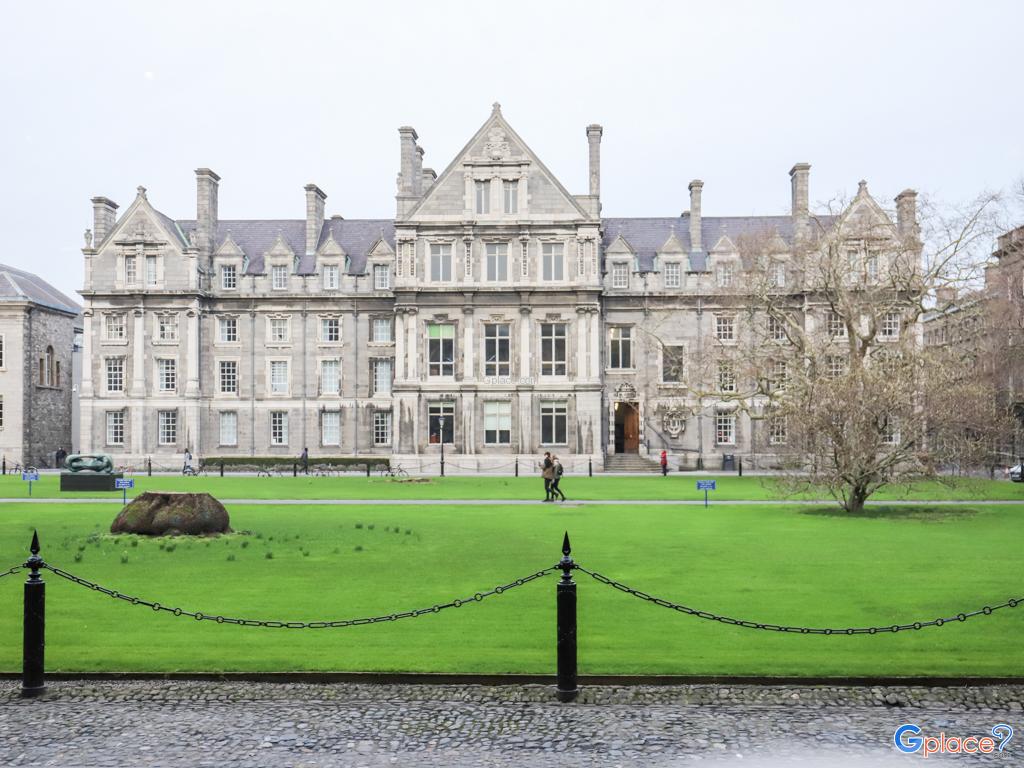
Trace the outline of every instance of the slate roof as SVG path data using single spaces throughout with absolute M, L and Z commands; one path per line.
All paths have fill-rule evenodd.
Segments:
M 689 226 L 689 213 L 677 217 L 645 218 L 606 218 L 602 220 L 603 228 L 602 246 L 607 249 L 621 234 L 636 253 L 639 271 L 652 271 L 656 253 L 674 233 L 685 251 L 690 252 L 690 267 L 692 271 L 705 271 L 707 254 L 724 234 L 735 242 L 742 235 L 771 235 L 776 232 L 787 243 L 792 242 L 793 230 L 792 219 L 789 215 L 736 217 L 703 217 L 701 223 L 703 252 L 692 253 Z
M 290 219 L 286 220 L 219 220 L 214 247 L 219 248 L 229 235 L 248 258 L 247 274 L 264 274 L 264 254 L 273 248 L 280 235 L 299 259 L 298 274 L 312 274 L 315 270 L 315 257 L 305 255 L 305 219 Z M 347 219 L 333 218 L 324 222 L 318 243 L 318 248 L 326 241 L 330 232 L 348 256 L 349 274 L 360 274 L 364 273 L 368 252 L 382 236 L 394 249 L 394 222 L 389 219 Z M 186 239 L 196 228 L 196 220 L 179 220 L 175 223 Z
M 28 301 L 38 305 L 74 315 L 79 315 L 82 307 L 36 275 L 16 268 L 0 264 L 0 301 Z

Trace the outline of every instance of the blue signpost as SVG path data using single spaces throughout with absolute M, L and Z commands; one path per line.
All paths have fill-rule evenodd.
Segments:
M 39 480 L 39 473 L 34 471 L 32 472 L 22 472 L 22 480 L 29 482 L 28 488 L 30 498 L 32 495 L 32 482 Z
M 696 486 L 698 490 L 704 490 L 705 496 L 705 507 L 708 507 L 708 490 L 716 490 L 716 480 L 698 480 Z
M 119 478 L 115 480 L 115 489 L 120 489 L 123 493 L 123 504 L 126 504 L 126 490 L 134 488 L 134 479 Z

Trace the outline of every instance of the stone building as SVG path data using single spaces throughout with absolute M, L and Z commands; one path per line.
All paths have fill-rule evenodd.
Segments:
M 9 468 L 16 464 L 53 467 L 55 453 L 59 448 L 72 449 L 72 382 L 74 337 L 81 307 L 37 276 L 15 268 L 0 265 L 0 454 Z
M 699 368 L 685 363 L 724 338 L 724 316 L 735 311 L 741 276 L 738 243 L 746 235 L 763 235 L 783 250 L 812 239 L 808 208 L 809 165 L 797 164 L 791 172 L 793 211 L 783 216 L 710 218 L 701 216 L 702 181 L 690 183 L 690 208 L 678 217 L 611 219 L 601 217 L 600 125 L 588 125 L 589 187 L 584 194 L 570 194 L 511 127 L 496 104 L 487 120 L 441 174 L 423 166 L 424 151 L 414 128 L 401 127 L 395 218 L 374 220 L 326 216 L 326 194 L 314 184 L 305 186 L 305 219 L 223 220 L 218 217 L 219 176 L 207 168 L 197 170 L 197 213 L 195 219 L 172 219 L 152 206 L 143 187 L 121 216 L 111 199 L 95 197 L 92 236 L 85 250 L 85 367 L 82 380 L 81 445 L 136 461 L 151 455 L 157 463 L 190 448 L 197 456 L 296 456 L 306 446 L 312 456 L 392 455 L 409 470 L 436 471 L 443 442 L 449 471 L 506 470 L 549 449 L 562 455 L 568 469 L 602 468 L 607 456 L 667 452 L 683 467 L 753 451 L 754 427 L 691 381 Z M 863 187 L 853 205 L 877 208 Z M 780 284 L 800 303 L 800 286 L 784 281 Z M 900 205 L 913 217 L 912 193 Z

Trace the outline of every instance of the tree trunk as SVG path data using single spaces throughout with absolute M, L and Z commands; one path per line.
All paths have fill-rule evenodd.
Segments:
M 866 484 L 857 483 L 852 486 L 849 493 L 846 498 L 843 505 L 847 512 L 853 514 L 857 514 L 863 511 L 865 502 L 869 495 Z

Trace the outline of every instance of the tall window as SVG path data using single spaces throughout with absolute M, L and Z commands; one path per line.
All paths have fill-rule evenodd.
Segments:
M 543 243 L 542 248 L 542 267 L 543 279 L 546 281 L 560 281 L 564 279 L 564 244 L 560 243 Z
M 270 367 L 271 389 L 271 394 L 288 394 L 288 361 L 270 361 Z
M 237 412 L 231 411 L 225 411 L 219 413 L 219 444 L 225 446 L 233 446 L 237 445 Z
M 124 392 L 124 358 L 119 357 L 113 358 L 106 358 L 106 388 L 108 392 Z
M 321 318 L 321 341 L 328 343 L 336 343 L 340 341 L 341 329 L 339 318 Z
M 390 266 L 383 264 L 375 264 L 373 268 L 374 290 L 388 290 L 390 287 Z
M 543 444 L 550 445 L 567 445 L 567 406 L 565 402 L 544 402 L 541 406 L 541 439 Z
M 788 363 L 784 360 L 773 360 L 769 367 L 769 378 L 767 382 L 768 391 L 772 392 L 785 387 L 788 377 Z
M 326 411 L 321 414 L 321 444 L 325 446 L 336 446 L 340 445 L 340 434 L 341 414 L 337 411 Z
M 340 282 L 340 270 L 338 265 L 325 265 L 322 272 L 323 286 L 324 290 L 335 290 L 339 288 Z
M 833 338 L 846 338 L 847 334 L 847 327 L 843 317 L 836 312 L 828 311 L 826 322 L 826 327 L 828 335 Z
M 518 181 L 514 180 L 503 180 L 503 190 L 504 214 L 518 214 Z
M 289 340 L 289 318 L 270 318 L 269 322 L 270 332 L 270 343 L 287 343 Z
M 271 425 L 271 444 L 277 446 L 288 445 L 288 413 L 285 411 L 274 411 L 270 413 Z
M 685 347 L 680 345 L 665 345 L 662 350 L 662 381 L 666 383 L 680 383 L 684 381 L 685 369 Z
M 112 313 L 104 316 L 104 338 L 108 341 L 120 341 L 126 339 L 126 316 L 122 313 Z
M 878 278 L 878 265 L 879 261 L 877 253 L 869 252 L 869 254 L 865 261 L 865 275 L 868 282 L 876 282 Z
M 506 445 L 511 443 L 511 403 L 507 401 L 484 401 L 484 417 L 485 443 L 492 445 Z
M 886 418 L 883 425 L 882 436 L 883 443 L 889 445 L 897 445 L 901 442 L 900 423 L 897 417 L 891 416 Z
M 485 328 L 485 348 L 484 352 L 485 362 L 484 376 L 509 376 L 511 372 L 510 337 L 510 326 L 506 324 L 487 324 Z
M 4 425 L 4 404 L 3 397 L 4 396 L 0 395 L 0 430 L 2 430 Z
M 667 262 L 665 265 L 665 288 L 680 288 L 682 284 L 682 264 L 679 262 Z
M 428 375 L 433 376 L 454 376 L 455 343 L 454 334 L 455 330 L 454 325 L 448 324 L 429 324 L 428 329 Z
M 5 354 L 4 346 L 5 338 L 3 334 L 0 334 L 0 371 L 5 367 L 4 353 Z
M 146 276 L 146 285 L 153 286 L 157 284 L 157 258 L 155 255 L 145 256 Z
M 475 209 L 477 214 L 489 214 L 490 210 L 490 180 L 479 180 L 475 182 Z
M 222 317 L 218 319 L 219 337 L 221 343 L 233 343 L 238 341 L 237 326 L 237 318 L 231 317 Z
M 715 336 L 717 340 L 726 343 L 736 342 L 735 317 L 728 315 L 717 315 L 715 318 Z
M 392 322 L 390 318 L 374 318 L 372 324 L 372 341 L 376 343 L 387 343 L 393 341 L 392 334 Z
M 774 414 L 769 417 L 768 422 L 769 443 L 772 445 L 785 445 L 788 439 L 787 418 L 782 415 Z
M 847 371 L 847 366 L 848 362 L 846 357 L 842 355 L 826 355 L 825 362 L 826 375 L 831 378 L 837 378 L 843 376 Z
M 486 280 L 494 282 L 502 282 L 508 280 L 508 245 L 505 243 L 486 243 Z
M 733 285 L 735 269 L 733 263 L 724 263 L 718 265 L 716 269 L 716 283 L 719 288 L 727 288 Z
M 376 410 L 373 415 L 373 437 L 375 445 L 391 445 L 391 433 L 392 415 L 391 411 Z
M 717 378 L 718 380 L 718 391 L 725 393 L 735 393 L 737 390 L 737 382 L 734 367 L 732 361 L 719 361 Z
M 132 286 L 138 282 L 137 263 L 135 256 L 125 256 L 125 283 Z
M 774 316 L 768 316 L 766 324 L 766 328 L 769 339 L 776 341 L 783 341 L 787 338 L 783 321 Z
M 160 445 L 173 445 L 177 443 L 177 410 L 168 410 L 166 411 L 158 411 L 158 441 Z
M 57 386 L 56 366 L 54 350 L 52 346 L 47 346 L 44 354 L 44 358 L 40 360 L 39 383 L 45 386 Z
M 172 359 L 157 359 L 157 373 L 158 391 L 171 392 L 176 390 L 177 381 L 176 376 L 176 360 Z
M 237 288 L 237 269 L 235 265 L 223 265 L 220 270 L 221 276 L 221 288 L 224 290 L 232 290 Z
M 237 394 L 238 390 L 238 365 L 237 361 L 231 360 L 223 360 L 218 363 L 219 372 L 219 391 L 223 394 Z
M 897 312 L 887 312 L 883 317 L 880 332 L 880 337 L 884 340 L 891 340 L 899 337 L 901 325 L 901 315 Z
M 619 289 L 623 289 L 628 288 L 629 280 L 629 266 L 625 263 L 613 263 L 612 268 L 612 288 Z
M 274 265 L 271 272 L 272 282 L 272 289 L 277 290 L 283 290 L 288 288 L 288 267 L 285 265 Z
M 372 395 L 390 395 L 392 390 L 392 362 L 391 358 L 379 358 L 371 361 L 371 367 L 373 391 Z
M 626 326 L 615 326 L 610 329 L 610 367 L 614 369 L 633 369 L 632 352 L 632 327 Z
M 432 282 L 447 282 L 452 280 L 452 248 L 450 244 L 436 243 L 430 244 L 430 278 Z
M 784 288 L 786 284 L 786 270 L 785 263 L 780 261 L 774 261 L 770 266 L 770 273 L 771 285 L 776 288 Z
M 340 361 L 336 359 L 331 360 L 322 360 L 320 366 L 320 388 L 321 394 L 330 395 L 336 395 L 340 393 Z
M 541 328 L 541 375 L 566 375 L 567 371 L 566 340 L 566 323 L 542 323 Z
M 716 444 L 721 445 L 735 445 L 735 431 L 736 417 L 732 414 L 716 414 L 715 418 L 716 440 Z
M 159 314 L 157 317 L 157 334 L 160 341 L 172 342 L 178 340 L 178 314 Z
M 106 412 L 106 443 L 109 445 L 124 445 L 124 422 L 125 412 L 122 410 Z
M 455 406 L 453 402 L 440 402 L 428 404 L 428 416 L 429 442 L 433 444 L 444 443 L 449 444 L 454 442 Z M 440 422 L 444 419 L 443 428 Z

